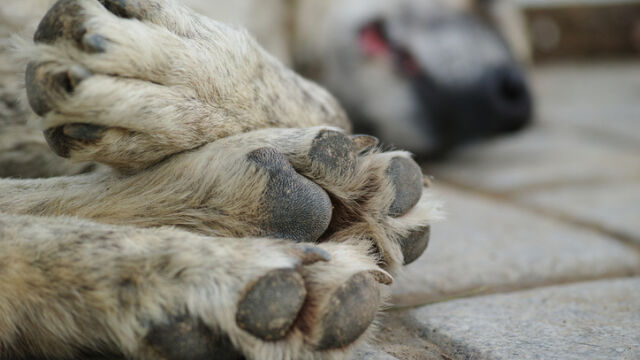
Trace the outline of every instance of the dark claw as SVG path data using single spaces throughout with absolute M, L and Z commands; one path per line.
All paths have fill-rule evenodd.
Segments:
M 168 324 L 154 327 L 149 332 L 145 340 L 153 350 L 158 353 L 159 358 L 169 360 L 202 360 L 209 359 L 232 360 L 240 360 L 245 358 L 234 349 L 229 339 L 225 336 L 215 336 L 202 322 L 186 317 L 176 319 Z
M 69 93 L 73 92 L 74 89 L 84 80 L 90 77 L 93 74 L 89 70 L 81 66 L 73 65 L 66 73 L 68 80 L 67 86 L 65 86 L 65 90 Z
M 370 270 L 368 273 L 372 276 L 374 280 L 375 280 L 379 283 L 385 285 L 390 285 L 393 283 L 393 279 L 389 274 L 384 271 L 378 270 Z
M 397 157 L 392 159 L 388 168 L 387 173 L 395 187 L 395 194 L 396 196 L 389 209 L 389 215 L 393 217 L 398 217 L 406 213 L 417 204 L 422 194 L 423 184 L 423 176 L 420 168 L 416 162 L 410 159 L 402 157 Z
M 100 139 L 105 131 L 106 127 L 97 125 L 86 124 L 78 123 L 63 125 L 63 134 L 67 136 L 77 140 L 94 141 Z
M 115 15 L 119 17 L 126 18 L 134 18 L 142 20 L 144 12 L 141 7 L 137 0 L 98 0 L 106 9 Z
M 317 351 L 344 347 L 354 342 L 363 334 L 373 321 L 378 310 L 378 306 L 381 300 L 376 281 L 369 272 L 362 272 L 352 276 L 349 280 L 338 288 L 332 295 L 326 307 L 330 310 L 321 318 L 321 323 L 324 330 L 321 338 L 316 346 Z
M 256 281 L 247 291 L 239 303 L 236 318 L 236 322 L 238 326 L 253 335 L 263 340 L 272 341 L 282 339 L 296 319 L 306 297 L 306 290 L 302 276 L 292 269 L 279 269 L 271 271 Z
M 324 233 L 328 226 L 332 215 L 332 204 L 327 194 L 319 186 L 295 172 L 292 167 L 282 154 L 271 148 L 261 148 L 248 153 L 248 159 L 266 170 L 270 176 L 262 201 L 262 213 L 267 217 L 260 226 L 265 231 L 265 235 L 269 236 L 289 239 L 299 242 L 314 242 Z
M 83 9 L 76 0 L 59 0 L 49 9 L 39 24 L 34 36 L 34 42 L 52 43 L 61 38 L 74 40 L 79 44 L 85 32 Z
M 430 227 L 426 226 L 412 231 L 403 239 L 399 241 L 402 251 L 404 259 L 404 264 L 406 265 L 411 263 L 420 257 L 421 255 L 426 249 L 428 245 L 430 237 Z
M 361 152 L 371 149 L 379 144 L 379 139 L 375 137 L 370 135 L 357 134 L 355 135 L 351 135 L 350 138 L 354 144 L 356 151 Z
M 355 169 L 357 156 L 354 142 L 346 135 L 337 131 L 329 130 L 321 130 L 313 141 L 308 156 L 312 163 L 322 165 L 327 172 L 327 175 L 336 178 L 342 178 L 350 175 Z
M 68 139 L 64 134 L 61 127 L 54 127 L 56 128 L 51 128 L 44 131 L 44 136 L 48 145 L 57 155 L 65 158 L 69 157 L 70 150 L 71 148 Z
M 331 259 L 330 254 L 324 250 L 315 246 L 305 245 L 301 245 L 294 248 L 294 251 L 301 260 L 301 265 L 310 265 L 317 262 L 321 261 L 326 262 Z
M 100 53 L 105 52 L 106 47 L 107 43 L 107 39 L 103 36 L 98 34 L 93 34 L 89 35 L 85 35 L 82 40 L 83 50 L 88 53 Z

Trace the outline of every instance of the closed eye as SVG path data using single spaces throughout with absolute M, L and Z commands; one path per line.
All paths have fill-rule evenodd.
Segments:
M 403 75 L 409 77 L 417 76 L 420 72 L 420 66 L 411 52 L 406 48 L 392 42 L 389 37 L 383 20 L 378 19 L 368 23 L 360 29 L 358 39 L 359 46 L 366 55 L 372 57 L 391 56 L 397 71 Z

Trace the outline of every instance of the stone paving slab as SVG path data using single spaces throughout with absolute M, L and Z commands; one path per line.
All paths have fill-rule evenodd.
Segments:
M 631 151 L 614 147 L 610 144 L 596 139 L 589 139 L 578 133 L 558 131 L 550 125 L 539 124 L 521 133 L 508 137 L 497 139 L 492 142 L 473 145 L 462 150 L 443 163 L 424 165 L 425 173 L 434 175 L 437 180 L 450 182 L 471 188 L 498 193 L 508 193 L 520 190 L 543 188 L 571 183 L 588 183 L 616 181 L 631 179 L 640 179 L 640 151 Z
M 640 246 L 640 179 L 637 181 L 618 183 L 596 184 L 578 184 L 518 195 L 517 200 L 536 207 L 552 211 L 563 216 L 596 226 L 611 234 L 615 234 Z
M 583 133 L 587 137 L 597 140 L 611 142 L 612 146 L 640 149 L 640 101 L 640 82 L 635 74 L 640 73 L 640 61 L 618 61 L 597 64 L 591 63 L 570 63 L 550 64 L 536 68 L 532 77 L 536 98 L 539 99 L 537 112 L 539 121 L 569 130 Z
M 411 312 L 415 331 L 422 337 L 437 344 L 452 357 L 458 359 L 600 359 L 640 359 L 640 278 L 631 278 L 583 283 L 534 289 L 526 291 L 458 300 L 426 306 Z
M 439 347 L 432 343 L 420 337 L 411 325 L 414 322 L 410 314 L 406 311 L 390 311 L 383 314 L 381 321 L 378 324 L 378 331 L 375 338 L 372 343 L 359 350 L 351 360 L 444 360 L 448 359 L 447 355 L 443 353 Z
M 453 297 L 506 290 L 518 289 L 554 283 L 640 274 L 640 252 L 636 249 L 595 232 L 536 215 L 510 204 L 453 189 L 437 182 L 434 187 L 444 201 L 448 219 L 432 226 L 431 242 L 425 254 L 414 263 L 406 267 L 404 275 L 396 279 L 393 286 L 393 301 L 396 306 L 411 306 Z
M 352 358 L 352 360 L 398 360 L 396 357 L 392 356 L 381 350 L 371 345 L 368 345 L 363 348 L 356 351 L 356 352 Z

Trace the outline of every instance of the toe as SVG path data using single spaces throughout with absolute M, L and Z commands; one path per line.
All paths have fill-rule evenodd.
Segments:
M 266 274 L 250 286 L 239 303 L 235 321 L 239 327 L 262 340 L 273 341 L 278 340 L 284 337 L 294 322 L 305 300 L 306 292 L 302 276 L 292 269 L 276 269 Z
M 41 116 L 52 110 L 56 98 L 63 94 L 71 94 L 82 81 L 91 76 L 91 72 L 85 68 L 77 65 L 72 66 L 66 70 L 54 72 L 50 70 L 49 63 L 38 63 L 30 62 L 27 66 L 25 74 L 25 82 L 28 100 L 30 105 L 36 114 Z
M 399 241 L 403 255 L 405 265 L 409 264 L 418 259 L 421 255 L 426 249 L 428 245 L 430 237 L 430 226 L 425 226 L 412 231 L 405 237 L 400 240 Z
M 403 215 L 416 205 L 422 194 L 423 182 L 423 178 L 421 170 L 417 163 L 409 158 L 401 157 L 394 157 L 391 161 L 387 169 L 387 174 L 394 186 L 395 190 L 395 198 L 389 209 L 389 215 L 393 217 L 398 217 Z
M 367 329 L 375 318 L 381 298 L 376 278 L 368 272 L 362 272 L 354 275 L 337 289 L 331 296 L 326 306 L 328 310 L 321 319 L 322 335 L 316 345 L 317 350 L 326 350 L 344 347 L 356 341 Z

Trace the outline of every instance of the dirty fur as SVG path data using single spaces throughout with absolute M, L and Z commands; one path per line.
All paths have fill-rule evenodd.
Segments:
M 84 0 L 63 0 L 55 6 L 80 6 L 82 10 L 73 14 L 71 26 L 81 23 L 86 31 L 81 39 L 66 36 L 83 32 L 38 28 L 55 36 L 33 43 L 13 40 L 21 58 L 41 71 L 26 80 L 32 108 L 43 109 L 39 123 L 52 144 L 70 150 L 64 154 L 74 161 L 90 160 L 111 166 L 90 174 L 42 179 L 0 179 L 0 331 L 0 358 L 38 357 L 69 358 L 106 354 L 133 359 L 164 359 L 168 356 L 152 337 L 184 319 L 191 319 L 211 340 L 212 356 L 216 354 L 216 344 L 229 343 L 239 357 L 254 359 L 346 359 L 353 350 L 374 336 L 376 319 L 349 319 L 345 325 L 332 323 L 336 311 L 357 314 L 358 300 L 380 310 L 384 305 L 389 285 L 403 264 L 402 239 L 440 217 L 439 204 L 425 187 L 421 198 L 391 217 L 389 207 L 404 189 L 396 188 L 388 169 L 395 158 L 411 159 L 404 151 L 383 152 L 375 146 L 348 136 L 349 124 L 339 104 L 322 88 L 298 76 L 260 48 L 245 31 L 209 20 L 169 0 L 132 2 L 118 11 L 119 2 Z M 291 269 L 304 280 L 305 301 L 283 339 L 272 341 L 254 336 L 238 326 L 235 314 L 248 289 L 265 274 L 278 269 Z M 301 195 L 310 208 L 323 198 L 316 192 L 293 192 L 291 200 L 266 196 L 274 189 L 285 190 L 300 182 L 303 189 L 318 189 L 331 200 L 331 208 L 317 207 L 328 216 L 325 230 L 306 244 L 269 235 L 272 214 L 263 206 L 282 208 L 281 217 L 294 219 L 299 209 L 289 207 Z M 358 320 L 366 321 L 356 338 L 345 342 L 324 335 Z M 364 299 L 339 291 L 349 283 L 379 295 Z M 102 51 L 84 48 L 90 35 L 101 35 L 106 41 Z M 271 163 L 250 161 L 257 150 L 271 155 Z M 335 293 L 355 301 L 334 302 Z

